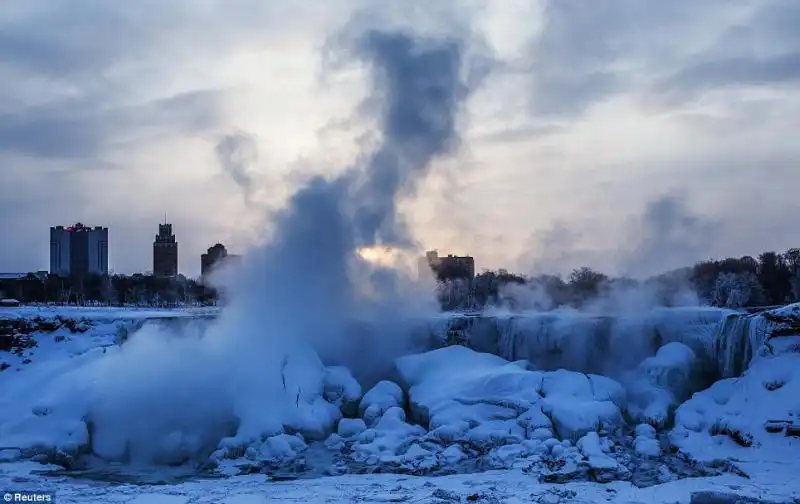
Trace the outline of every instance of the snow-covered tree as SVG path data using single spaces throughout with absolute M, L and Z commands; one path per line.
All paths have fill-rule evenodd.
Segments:
M 720 273 L 717 277 L 714 283 L 711 294 L 711 303 L 717 306 L 732 308 L 738 308 L 762 304 L 764 299 L 763 290 L 756 275 L 748 271 L 740 273 Z

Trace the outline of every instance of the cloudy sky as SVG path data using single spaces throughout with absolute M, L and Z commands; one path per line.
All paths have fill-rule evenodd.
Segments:
M 351 24 L 468 39 L 471 53 L 492 67 L 459 116 L 460 150 L 438 160 L 418 191 L 401 203 L 421 247 L 476 256 L 478 267 L 560 272 L 583 263 L 612 272 L 642 275 L 709 257 L 751 254 L 800 246 L 800 85 L 800 3 L 795 0 L 504 0 L 378 1 L 246 0 L 5 0 L 0 11 L 0 212 L 5 227 L 0 248 L 0 272 L 45 269 L 48 264 L 48 227 L 77 222 L 110 227 L 110 266 L 123 274 L 151 269 L 153 235 L 166 212 L 179 237 L 181 272 L 196 276 L 201 252 L 219 240 L 238 253 L 265 235 L 270 216 L 308 175 L 338 173 L 358 160 L 375 126 L 364 120 L 368 83 L 364 68 L 338 57 L 337 41 Z

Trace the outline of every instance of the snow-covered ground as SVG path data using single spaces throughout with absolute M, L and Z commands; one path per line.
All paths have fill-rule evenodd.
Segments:
M 623 503 L 660 504 L 689 503 L 693 492 L 715 491 L 742 497 L 760 498 L 767 502 L 790 503 L 800 495 L 800 486 L 796 481 L 798 462 L 778 461 L 771 458 L 753 464 L 759 471 L 750 473 L 750 480 L 730 474 L 713 478 L 691 478 L 646 488 L 637 488 L 626 482 L 544 484 L 518 470 L 491 471 L 477 474 L 425 477 L 389 475 L 351 475 L 296 481 L 269 481 L 262 475 L 239 476 L 221 480 L 201 480 L 165 485 L 110 484 L 32 475 L 33 467 L 27 464 L 0 464 L 0 486 L 7 490 L 30 490 L 55 492 L 59 503 L 195 504 L 332 503 L 445 503 L 472 502 L 497 504 L 538 503 Z
M 296 350 L 269 360 L 273 368 L 259 369 L 259 352 L 285 350 L 285 346 L 249 347 L 254 357 L 228 355 L 227 342 L 237 349 L 236 334 L 186 332 L 176 340 L 170 330 L 150 325 L 120 345 L 132 320 L 200 316 L 208 312 L 143 310 L 14 308 L 0 314 L 0 342 L 14 342 L 10 352 L 0 351 L 0 490 L 55 490 L 60 502 L 232 502 L 689 502 L 692 491 L 713 490 L 784 503 L 800 495 L 799 473 L 800 429 L 800 357 L 797 333 L 800 309 L 796 305 L 751 318 L 729 318 L 729 313 L 675 311 L 675 325 L 666 328 L 667 311 L 656 314 L 660 347 L 613 377 L 585 374 L 588 370 L 538 370 L 527 361 L 512 361 L 457 345 L 399 358 L 382 382 L 361 386 L 346 368 L 326 366 L 312 352 Z M 518 352 L 557 351 L 553 341 L 575 342 L 576 328 L 561 318 L 542 335 L 542 320 L 513 324 L 536 328 L 523 343 L 524 331 L 513 332 Z M 723 363 L 712 368 L 717 378 L 741 367 L 747 371 L 707 386 L 704 370 L 711 358 Z M 219 365 L 233 360 L 240 364 L 235 370 Z M 651 338 L 651 323 L 641 335 Z

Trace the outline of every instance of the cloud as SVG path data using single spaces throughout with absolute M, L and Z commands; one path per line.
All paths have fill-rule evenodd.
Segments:
M 246 202 L 252 202 L 255 181 L 252 172 L 252 168 L 258 161 L 258 148 L 256 142 L 252 136 L 244 132 L 238 132 L 223 136 L 216 145 L 215 152 L 222 168 L 244 192 Z
M 212 91 L 195 91 L 157 100 L 141 105 L 105 109 L 102 103 L 85 100 L 74 100 L 22 109 L 13 113 L 0 113 L 0 150 L 39 157 L 58 158 L 81 158 L 101 157 L 117 144 L 133 140 L 139 135 L 178 134 L 189 134 L 213 129 L 220 121 L 218 92 Z
M 685 196 L 678 194 L 667 194 L 648 203 L 641 218 L 636 222 L 630 222 L 630 248 L 624 251 L 617 269 L 625 275 L 637 278 L 642 278 L 693 264 L 699 260 L 703 260 L 720 234 L 724 233 L 723 223 L 693 212 L 688 206 Z
M 260 160 L 232 170 L 241 182 L 258 182 L 258 201 L 284 202 L 290 190 L 318 175 L 326 181 L 375 163 L 382 167 L 371 176 L 349 174 L 347 211 L 358 216 L 360 242 L 376 228 L 379 241 L 472 253 L 483 267 L 508 267 L 515 257 L 538 247 L 526 242 L 532 234 L 563 226 L 576 242 L 546 255 L 590 258 L 626 240 L 626 222 L 664 194 L 680 194 L 685 206 L 725 228 L 701 255 L 757 253 L 756 248 L 785 248 L 798 225 L 790 219 L 797 176 L 791 169 L 798 149 L 790 132 L 800 127 L 800 95 L 793 86 L 800 36 L 794 28 L 800 9 L 793 0 L 681 1 L 544 1 L 536 4 L 463 0 L 372 3 L 362 0 L 335 3 L 233 1 L 116 3 L 82 0 L 73 3 L 9 0 L 0 15 L 0 168 L 4 184 L 15 184 L 14 196 L 0 194 L 0 210 L 22 216 L 7 225 L 15 244 L 0 249 L 0 269 L 34 269 L 47 264 L 46 226 L 65 219 L 112 225 L 111 261 L 122 271 L 148 269 L 153 228 L 166 210 L 181 234 L 181 271 L 196 274 L 199 254 L 218 240 L 240 240 L 254 213 L 235 184 L 222 183 L 216 144 L 231 132 L 248 132 Z M 403 77 L 454 54 L 463 62 L 456 81 L 449 68 L 437 69 L 440 89 L 455 85 L 453 94 L 434 95 L 419 91 L 419 83 Z M 390 119 L 387 97 L 403 95 L 402 102 L 425 103 L 439 123 L 398 106 Z M 408 132 L 423 120 L 431 135 L 423 142 Z M 772 201 L 746 212 L 742 200 Z M 454 186 L 459 196 L 443 195 L 433 189 Z M 426 61 L 411 57 L 434 46 Z M 412 41 L 386 37 L 413 33 Z M 423 168 L 408 171 L 409 159 Z M 455 117 L 442 113 L 455 105 Z M 396 203 L 387 198 L 398 187 Z M 458 135 L 449 135 L 449 119 Z

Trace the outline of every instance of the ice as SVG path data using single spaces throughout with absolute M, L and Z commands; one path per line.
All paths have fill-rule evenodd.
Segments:
M 22 366 L 22 355 L 7 358 L 30 383 L 0 374 L 0 398 L 13 401 L 15 411 L 0 411 L 3 439 L 35 450 L 9 449 L 0 451 L 0 458 L 12 462 L 37 453 L 52 453 L 46 460 L 70 465 L 88 448 L 107 461 L 126 461 L 133 455 L 158 464 L 202 463 L 205 455 L 239 465 L 250 461 L 257 470 L 266 461 L 287 468 L 327 450 L 337 461 L 334 473 L 361 470 L 427 474 L 446 471 L 526 468 L 546 481 L 569 481 L 588 477 L 601 481 L 626 479 L 638 464 L 656 464 L 669 458 L 651 424 L 637 425 L 633 437 L 620 438 L 624 411 L 632 416 L 638 404 L 635 385 L 649 384 L 671 408 L 703 384 L 696 371 L 704 368 L 706 347 L 692 342 L 667 342 L 632 368 L 638 382 L 570 370 L 538 371 L 526 362 L 510 362 L 498 356 L 453 346 L 396 359 L 396 383 L 383 381 L 361 397 L 361 387 L 346 367 L 326 367 L 314 351 L 301 345 L 289 347 L 269 361 L 277 363 L 267 380 L 255 366 L 236 371 L 234 381 L 214 356 L 217 347 L 190 335 L 179 341 L 167 327 L 143 325 L 121 348 L 112 345 L 116 324 L 90 321 L 88 331 L 80 336 L 57 332 L 51 335 L 33 334 L 40 345 L 33 349 L 33 363 Z M 786 434 L 796 423 L 797 405 L 787 394 L 781 401 L 785 415 L 770 415 L 759 426 L 762 432 L 747 436 L 757 422 L 747 421 L 740 383 L 756 370 L 763 375 L 761 390 L 776 396 L 796 381 L 795 366 L 763 364 L 791 357 L 796 340 L 770 329 L 757 350 L 740 358 L 752 364 L 743 378 L 720 381 L 688 401 L 690 405 L 705 396 L 704 406 L 681 409 L 670 437 L 683 452 L 714 459 L 741 440 L 751 444 L 751 449 L 791 442 Z M 148 404 L 160 414 L 142 430 L 119 421 L 121 416 L 137 417 L 125 403 Z M 166 344 L 204 372 L 196 372 L 156 352 Z M 121 386 L 99 382 L 102 376 L 140 379 Z M 131 373 L 127 367 L 134 361 L 148 362 L 150 374 Z M 165 381 L 162 370 L 170 366 L 186 369 L 174 381 Z M 581 450 L 596 435 L 603 456 Z M 173 402 L 186 406 L 174 418 L 163 414 Z M 768 320 L 770 328 L 792 328 L 790 321 Z M 191 398 L 176 394 L 179 390 L 202 390 Z M 198 416 L 198 422 L 187 422 L 187 410 Z M 48 392 L 34 396 L 31 386 Z M 359 408 L 370 424 L 357 417 Z M 227 397 L 237 399 L 228 403 L 217 399 Z M 104 418 L 104 409 L 117 414 Z M 167 339 L 155 344 L 153 338 Z
M 665 344 L 674 342 L 686 344 L 705 363 L 713 363 L 726 378 L 742 372 L 762 340 L 764 332 L 769 330 L 770 323 L 759 315 L 747 315 L 732 310 L 707 307 L 680 307 L 604 313 L 588 313 L 561 309 L 543 313 L 487 313 L 480 316 L 455 315 L 448 319 L 438 320 L 431 328 L 436 338 L 444 342 L 453 331 L 461 335 L 456 340 L 479 351 L 494 353 L 510 361 L 529 360 L 537 369 L 554 370 L 560 368 L 617 377 L 623 372 L 631 370 Z

